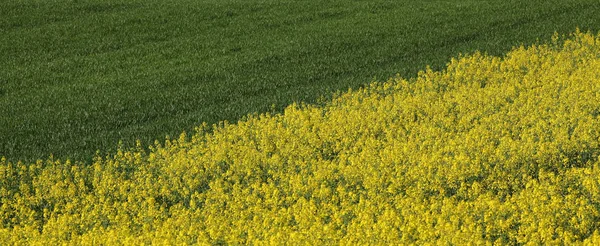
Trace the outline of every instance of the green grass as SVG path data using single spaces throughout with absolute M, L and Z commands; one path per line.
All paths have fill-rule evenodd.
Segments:
M 224 120 L 233 122 L 251 112 L 277 111 L 294 101 L 313 103 L 320 97 L 366 84 L 374 79 L 384 80 L 398 73 L 405 77 L 413 76 L 427 65 L 440 70 L 450 58 L 458 54 L 481 50 L 493 55 L 500 55 L 514 46 L 548 40 L 555 31 L 563 34 L 573 32 L 576 27 L 594 32 L 600 30 L 600 5 L 597 0 L 518 1 L 514 0 L 472 1 L 424 1 L 354 0 L 330 1 L 220 0 L 0 0 L 0 156 L 28 161 L 48 157 L 52 152 L 55 157 L 88 161 L 98 149 L 104 154 L 115 150 L 120 139 L 129 147 L 139 138 L 145 146 L 168 135 L 174 136 L 203 122 L 212 123 Z

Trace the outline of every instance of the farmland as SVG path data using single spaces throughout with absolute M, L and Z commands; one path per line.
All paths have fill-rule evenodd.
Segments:
M 133 147 L 138 139 L 145 146 L 192 130 L 203 123 L 213 124 L 225 120 L 234 122 L 253 112 L 280 112 L 293 102 L 319 103 L 330 99 L 333 92 L 359 88 L 374 80 L 385 80 L 398 74 L 412 78 L 429 64 L 433 70 L 443 69 L 452 57 L 477 50 L 499 56 L 516 46 L 548 41 L 554 32 L 571 33 L 577 27 L 595 32 L 600 26 L 598 1 L 575 0 L 559 1 L 326 1 L 140 0 L 117 1 L 111 0 L 5 0 L 0 2 L 0 147 L 0 155 L 12 161 L 46 159 L 52 154 L 56 158 L 91 162 L 97 150 L 101 156 L 116 152 L 121 140 L 123 148 Z
M 426 68 L 410 79 L 397 77 L 336 95 L 320 105 L 291 104 L 280 113 L 255 114 L 233 124 L 201 125 L 193 133 L 152 145 L 147 152 L 139 142 L 135 149 L 122 149 L 86 164 L 49 158 L 32 163 L 12 162 L 0 158 L 0 245 L 59 245 L 63 244 L 102 245 L 242 245 L 284 244 L 329 245 L 427 245 L 512 245 L 535 244 L 599 245 L 600 240 L 600 34 L 577 32 L 568 36 L 554 35 L 546 44 L 517 47 L 501 57 L 478 53 L 453 58 L 441 72 Z

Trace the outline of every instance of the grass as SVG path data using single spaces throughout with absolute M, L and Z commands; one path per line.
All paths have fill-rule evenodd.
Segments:
M 169 135 L 174 136 L 204 122 L 211 124 L 223 120 L 234 121 L 252 112 L 278 111 L 295 100 L 314 103 L 336 91 L 359 87 L 375 79 L 384 80 L 397 74 L 410 78 L 429 64 L 434 69 L 441 69 L 451 56 L 481 50 L 499 56 L 514 46 L 548 40 L 554 32 L 571 33 L 576 27 L 596 33 L 600 28 L 600 7 L 595 0 L 526 1 L 506 0 L 480 1 L 391 1 L 385 0 L 299 1 L 249 0 L 69 0 L 3 0 L 0 4 L 0 154 L 11 160 L 33 160 L 53 156 L 88 161 L 99 149 L 102 154 L 113 152 L 121 140 L 127 148 L 138 139 L 145 145 Z

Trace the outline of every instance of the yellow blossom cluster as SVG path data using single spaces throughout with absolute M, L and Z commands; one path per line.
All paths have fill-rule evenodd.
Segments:
M 141 147 L 94 159 L 94 163 L 76 163 L 51 159 L 30 163 L 0 161 L 0 244 L 79 245 L 148 244 L 285 244 L 301 245 L 426 244 L 482 245 L 575 243 L 600 246 L 600 37 L 578 31 L 567 37 L 556 36 L 547 44 L 515 48 L 502 58 L 476 53 L 452 59 L 445 70 L 438 72 L 427 69 L 412 79 L 393 78 L 386 82 L 375 82 L 361 89 L 339 94 L 324 105 L 291 105 L 281 114 L 253 114 L 235 124 L 222 123 L 211 128 L 203 124 L 194 134 L 156 144 L 147 152 Z

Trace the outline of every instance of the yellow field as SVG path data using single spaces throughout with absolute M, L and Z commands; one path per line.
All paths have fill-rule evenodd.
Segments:
M 32 164 L 10 163 L 3 159 L 0 164 L 0 244 L 148 244 L 270 244 L 445 244 L 581 243 L 600 246 L 600 37 L 578 32 L 565 39 L 556 36 L 550 44 L 516 48 L 501 59 L 477 53 L 453 59 L 444 72 L 422 71 L 416 79 L 395 78 L 383 83 L 374 83 L 364 89 L 338 95 L 324 106 L 290 105 L 283 114 L 251 116 L 235 124 L 223 124 L 206 133 L 207 126 L 200 127 L 196 134 L 154 146 L 149 154 L 139 150 L 122 151 L 111 157 L 97 158 L 93 165 L 49 160 Z

